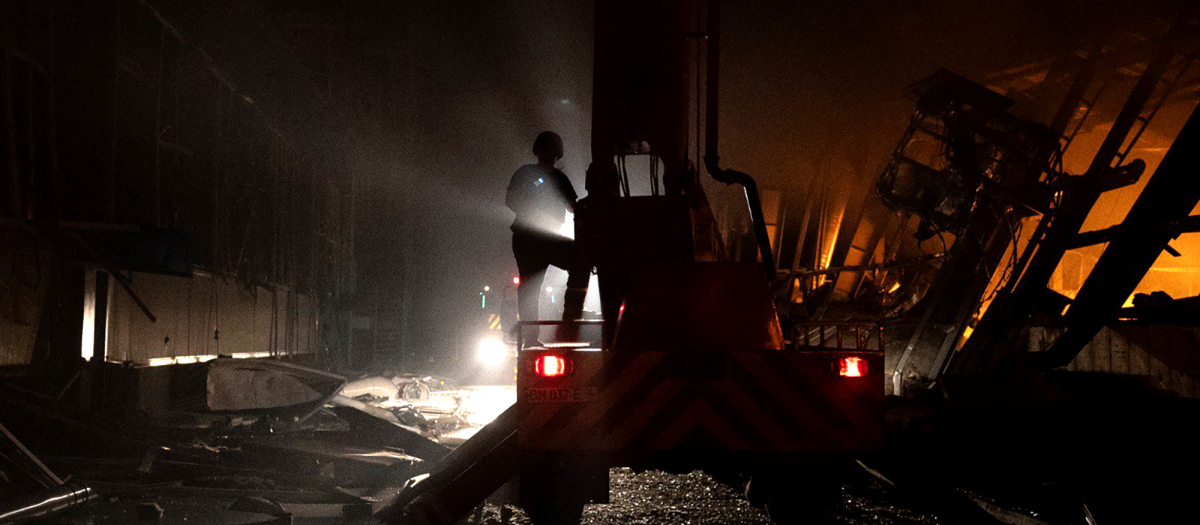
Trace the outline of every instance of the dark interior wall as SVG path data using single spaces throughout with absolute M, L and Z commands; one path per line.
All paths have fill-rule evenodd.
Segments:
M 151 2 L 115 1 L 50 3 L 23 1 L 5 3 L 6 47 L 15 58 L 5 61 L 5 147 L 6 217 L 36 223 L 100 223 L 180 230 L 187 235 L 189 252 L 195 265 L 260 281 L 293 283 L 304 289 L 335 290 L 352 273 L 342 266 L 342 255 L 352 251 L 352 175 L 341 160 L 337 133 L 329 134 L 318 156 L 306 147 L 313 128 L 293 130 L 271 114 L 268 90 L 249 93 L 212 56 Z
M 54 240 L 57 248 L 76 258 L 103 264 L 116 249 L 107 241 L 129 232 L 175 232 L 192 266 L 248 283 L 276 284 L 314 295 L 329 307 L 354 289 L 354 174 L 345 160 L 346 131 L 334 112 L 307 91 L 309 73 L 279 44 L 270 46 L 270 22 L 248 4 L 246 16 L 205 18 L 219 8 L 214 2 L 188 3 L 186 10 L 170 1 L 102 0 L 93 2 L 17 0 L 0 5 L 6 60 L 0 61 L 0 182 L 0 218 L 7 227 L 31 228 Z M 237 21 L 236 31 L 212 22 L 217 18 Z M 266 44 L 247 49 L 260 36 Z M 279 111 L 302 106 L 304 111 Z

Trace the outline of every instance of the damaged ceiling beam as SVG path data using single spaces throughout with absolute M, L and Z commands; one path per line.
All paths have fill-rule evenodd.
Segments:
M 1104 325 L 1116 319 L 1121 307 L 1156 260 L 1175 236 L 1172 231 L 1152 226 L 1184 221 L 1197 222 L 1188 216 L 1200 201 L 1200 106 L 1196 107 L 1155 173 L 1151 178 L 1121 225 L 1126 231 L 1141 230 L 1141 235 L 1118 237 L 1111 242 L 1084 283 L 1066 315 L 1065 320 L 1069 328 L 1049 349 L 1030 356 L 1034 363 L 1046 368 L 1066 366 Z

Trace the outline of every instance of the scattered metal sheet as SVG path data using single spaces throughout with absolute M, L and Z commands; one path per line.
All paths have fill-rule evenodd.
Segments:
M 74 483 L 69 483 L 54 488 L 46 489 L 24 496 L 10 499 L 0 503 L 0 525 L 15 525 L 35 520 L 43 520 L 82 506 L 94 500 L 97 496 L 89 487 Z
M 251 359 L 217 359 L 209 362 L 207 381 L 207 404 L 209 409 L 216 411 L 238 411 L 275 409 L 295 407 L 302 413 L 298 419 L 303 420 L 312 415 L 342 389 L 345 383 L 344 377 L 323 371 L 273 360 Z
M 65 483 L 47 467 L 12 434 L 0 424 L 0 525 L 14 525 L 34 520 L 43 520 L 83 506 L 95 500 L 96 494 L 90 487 L 76 482 Z

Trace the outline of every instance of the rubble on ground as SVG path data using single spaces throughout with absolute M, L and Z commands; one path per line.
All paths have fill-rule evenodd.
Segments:
M 13 409 L 4 420 L 18 421 L 21 431 L 45 439 L 38 442 L 39 457 L 48 470 L 70 474 L 69 485 L 47 475 L 38 483 L 17 476 L 11 464 L 0 465 L 0 509 L 3 525 L 21 523 L 9 511 L 51 491 L 77 491 L 78 505 L 91 503 L 88 513 L 66 514 L 55 519 L 65 523 L 132 523 L 249 525 L 259 523 L 281 524 L 304 520 L 371 523 L 373 513 L 489 420 L 464 405 L 472 394 L 438 378 L 396 374 L 352 379 L 311 368 L 276 361 L 249 359 L 218 359 L 202 363 L 162 366 L 148 373 L 114 365 L 107 376 L 113 384 L 136 376 L 132 387 L 114 390 L 136 394 L 108 400 L 103 409 L 79 412 L 16 381 L 0 381 L 0 404 Z M 160 403 L 153 411 L 145 408 L 152 401 Z M 163 394 L 156 396 L 153 389 L 163 385 Z

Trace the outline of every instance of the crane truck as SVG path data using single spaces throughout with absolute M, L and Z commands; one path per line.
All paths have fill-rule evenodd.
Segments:
M 586 196 L 577 207 L 576 238 L 598 274 L 603 321 L 578 321 L 603 325 L 600 345 L 518 346 L 517 402 L 400 495 L 383 516 L 396 523 L 451 524 L 469 513 L 481 500 L 515 477 L 518 481 L 520 501 L 534 524 L 578 523 L 584 504 L 608 502 L 608 469 L 618 466 L 684 472 L 702 469 L 721 479 L 744 479 L 777 522 L 788 521 L 808 499 L 819 498 L 829 469 L 851 455 L 882 449 L 884 400 L 882 333 L 878 326 L 810 326 L 799 343 L 786 346 L 768 287 L 776 272 L 754 178 L 718 164 L 719 0 L 596 1 L 591 163 L 587 171 Z M 740 262 L 724 260 L 712 213 L 699 178 L 698 163 L 718 182 L 742 186 L 759 245 L 759 260 Z M 649 155 L 654 168 L 651 195 L 630 196 L 626 159 Z M 699 129 L 699 71 L 706 71 L 705 152 L 689 151 L 692 117 Z M 553 324 L 557 322 L 524 320 L 525 324 Z M 705 65 L 697 57 L 706 48 Z

